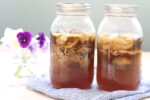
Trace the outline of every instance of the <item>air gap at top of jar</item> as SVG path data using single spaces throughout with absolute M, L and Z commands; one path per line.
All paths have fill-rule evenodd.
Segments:
M 50 52 L 51 58 L 51 66 L 50 71 L 51 81 L 54 88 L 79 88 L 83 89 L 86 88 L 90 88 L 93 79 L 94 59 L 94 53 L 95 29 L 93 23 L 90 18 L 89 16 L 90 12 L 90 6 L 89 4 L 69 3 L 60 3 L 58 4 L 57 5 L 57 16 L 53 23 L 51 27 L 50 39 L 51 43 L 50 45 L 51 49 L 51 54 Z
M 105 5 L 105 16 L 99 27 L 98 32 L 98 55 L 97 76 L 97 81 L 99 88 L 106 91 L 121 90 L 135 90 L 138 88 L 140 81 L 141 61 L 141 47 L 143 34 L 141 26 L 137 18 L 138 7 L 135 5 L 120 5 L 109 4 Z

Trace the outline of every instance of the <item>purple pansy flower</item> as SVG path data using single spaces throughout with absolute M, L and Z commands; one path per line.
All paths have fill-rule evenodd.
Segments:
M 34 45 L 30 45 L 28 48 L 32 54 L 33 53 L 37 50 L 36 49 Z
M 38 42 L 41 49 L 43 47 L 45 42 L 46 42 L 46 39 L 44 33 L 42 32 L 40 33 L 39 31 L 39 37 L 38 37 L 35 39 L 39 41 Z
M 17 35 L 18 41 L 21 47 L 24 48 L 28 47 L 30 43 L 32 38 L 32 34 L 29 32 L 19 32 Z

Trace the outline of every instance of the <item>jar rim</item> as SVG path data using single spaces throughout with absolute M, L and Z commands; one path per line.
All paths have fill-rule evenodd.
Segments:
M 57 3 L 56 6 L 57 8 L 56 9 L 57 13 L 61 14 L 65 14 L 80 15 L 89 14 L 91 11 L 91 5 L 87 3 Z
M 138 5 L 133 5 L 119 4 L 106 4 L 104 5 L 105 9 L 104 10 L 105 14 L 110 15 L 118 15 L 123 16 L 121 15 L 126 16 L 135 16 L 139 13 L 139 9 Z

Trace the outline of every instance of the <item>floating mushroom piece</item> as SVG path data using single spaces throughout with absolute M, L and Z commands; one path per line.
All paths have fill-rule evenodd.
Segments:
M 55 39 L 56 40 L 56 44 L 54 44 L 55 46 L 54 45 L 52 54 L 56 57 L 54 58 L 57 58 L 61 60 L 65 62 L 63 63 L 65 63 L 67 67 L 68 66 L 72 65 L 72 63 L 77 63 L 80 65 L 78 66 L 82 68 L 90 66 L 90 62 L 93 62 L 89 60 L 93 59 L 91 60 L 93 60 L 94 56 L 93 57 L 94 53 L 94 43 L 95 35 L 93 34 L 65 34 L 53 33 L 52 35 Z
M 122 35 L 118 35 L 118 38 L 117 36 L 113 37 L 112 38 L 109 34 L 108 36 L 108 32 L 106 35 L 101 35 L 99 38 L 99 44 L 101 48 L 107 50 L 105 49 L 119 50 L 121 49 L 126 50 L 132 48 L 134 44 L 134 39 L 131 39 L 127 37 Z
M 112 62 L 112 65 L 118 70 L 124 70 L 128 67 L 132 65 L 132 61 L 129 59 L 125 57 L 115 57 Z

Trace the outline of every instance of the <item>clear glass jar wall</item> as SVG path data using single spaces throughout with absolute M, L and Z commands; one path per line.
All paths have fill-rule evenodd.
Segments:
M 143 33 L 141 26 L 137 18 L 137 12 L 138 14 L 137 6 L 133 5 L 118 5 L 108 4 L 106 5 L 105 6 L 105 16 L 99 27 L 98 32 L 98 39 L 97 37 L 98 43 L 98 54 L 97 75 L 97 81 L 99 88 L 106 91 L 121 90 L 135 90 L 138 88 L 140 81 L 141 61 L 141 49 Z
M 94 69 L 94 55 L 95 35 L 95 29 L 93 23 L 90 18 L 89 16 L 90 12 L 90 5 L 88 4 L 80 4 L 76 3 L 74 4 L 60 3 L 58 4 L 57 5 L 57 16 L 52 25 L 51 28 L 50 38 L 51 42 L 50 46 L 51 48 L 51 66 L 50 71 L 51 81 L 53 85 L 53 87 L 58 88 L 79 88 L 83 89 L 86 88 L 90 88 L 93 79 Z

